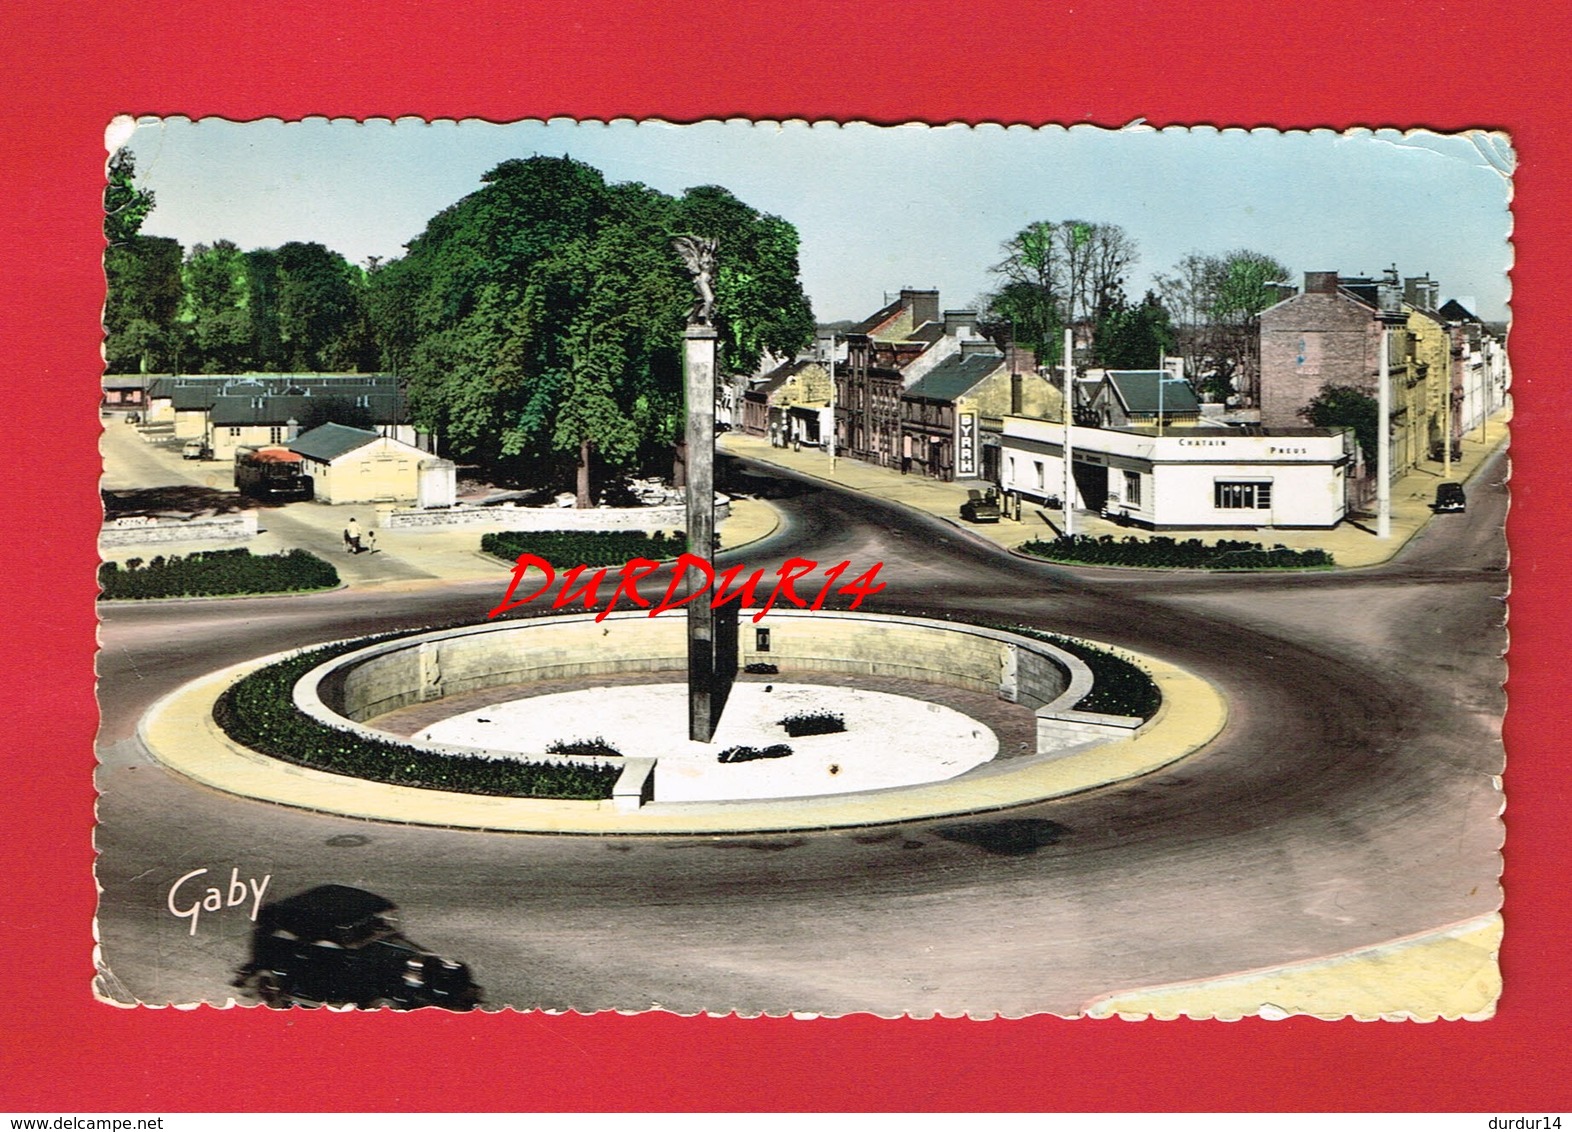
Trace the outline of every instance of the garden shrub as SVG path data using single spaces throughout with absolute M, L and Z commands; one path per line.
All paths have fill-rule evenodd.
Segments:
M 789 756 L 794 752 L 788 744 L 776 744 L 762 748 L 743 746 L 734 746 L 721 751 L 718 756 L 718 761 L 722 763 L 738 763 L 764 759 L 771 759 Z
M 1161 692 L 1150 675 L 1132 662 L 1115 653 L 1083 641 L 1021 626 L 997 626 L 1010 632 L 1049 643 L 1078 658 L 1090 669 L 1093 679 L 1093 689 L 1074 706 L 1077 710 L 1150 719 L 1162 704 Z
M 370 738 L 323 723 L 295 708 L 292 697 L 295 683 L 314 666 L 370 643 L 365 639 L 301 653 L 258 669 L 225 691 L 214 706 L 214 719 L 228 736 L 244 746 L 283 761 L 331 773 L 404 786 L 497 796 L 592 800 L 609 799 L 621 769 L 615 765 L 562 763 L 501 759 L 427 751 L 406 744 Z
M 846 731 L 844 717 L 837 713 L 816 712 L 794 714 L 781 719 L 780 724 L 791 738 L 810 736 L 839 733 Z
M 1268 548 L 1259 543 L 1236 540 L 1221 540 L 1212 545 L 1195 538 L 1181 541 L 1165 536 L 1116 538 L 1112 536 L 1061 535 L 1051 540 L 1034 540 L 1021 546 L 1020 551 L 1033 556 L 1064 563 L 1136 567 L 1229 570 L 1285 569 L 1329 567 L 1335 564 L 1329 552 L 1319 549 L 1295 550 L 1279 545 Z
M 142 558 L 128 558 L 123 569 L 116 562 L 103 562 L 99 568 L 100 598 L 110 600 L 300 592 L 333 588 L 341 582 L 334 566 L 301 548 L 275 555 L 254 556 L 245 548 L 221 550 L 199 551 L 186 555 L 156 556 L 144 565 Z
M 590 739 L 554 740 L 547 745 L 545 753 L 562 755 L 595 757 L 620 757 L 623 753 L 599 736 Z
M 582 565 L 594 567 L 622 565 L 635 557 L 660 561 L 670 560 L 686 550 L 686 536 L 676 532 L 669 536 L 661 533 L 584 531 L 552 531 L 536 532 L 507 531 L 484 533 L 481 542 L 481 551 L 511 561 L 528 552 L 561 568 Z

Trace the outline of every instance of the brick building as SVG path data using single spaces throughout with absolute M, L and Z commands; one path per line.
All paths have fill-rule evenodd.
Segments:
M 1012 414 L 1061 421 L 1062 393 L 1039 374 L 1031 351 L 1015 349 L 1002 353 L 985 342 L 965 342 L 960 349 L 910 386 L 901 396 L 901 470 L 947 480 L 979 478 L 998 483 L 1003 417 Z
M 839 454 L 886 466 L 896 466 L 901 454 L 901 393 L 960 351 L 964 342 L 985 342 L 975 329 L 975 311 L 941 311 L 939 291 L 906 289 L 896 299 L 846 332 L 847 358 L 837 370 L 835 409 L 836 448 Z
M 1304 290 L 1261 313 L 1261 423 L 1267 430 L 1306 426 L 1306 408 L 1328 386 L 1350 387 L 1376 398 L 1384 316 L 1392 326 L 1388 347 L 1391 398 L 1392 476 L 1396 478 L 1439 452 L 1446 425 L 1452 378 L 1452 336 L 1434 307 L 1438 286 L 1426 277 L 1413 277 L 1400 286 L 1394 270 L 1379 279 L 1342 277 L 1325 271 L 1306 273 Z M 1366 465 L 1373 470 L 1374 452 L 1362 454 Z M 1355 495 L 1366 496 L 1368 487 L 1359 487 Z

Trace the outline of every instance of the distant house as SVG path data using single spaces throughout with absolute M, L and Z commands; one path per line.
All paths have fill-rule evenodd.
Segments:
M 1165 370 L 1115 370 L 1107 372 L 1092 390 L 1084 412 L 1101 428 L 1122 428 L 1131 426 L 1193 424 L 1199 420 L 1201 412 L 1194 390 L 1186 380 Z
M 1452 393 L 1452 340 L 1443 316 L 1435 310 L 1439 287 L 1426 276 L 1400 281 L 1394 269 L 1379 279 L 1344 277 L 1332 271 L 1307 272 L 1303 292 L 1266 309 L 1261 315 L 1261 423 L 1268 428 L 1300 427 L 1309 422 L 1304 410 L 1329 386 L 1351 387 L 1373 398 L 1377 396 L 1384 325 L 1391 328 L 1387 341 L 1391 397 L 1392 477 L 1398 477 L 1440 452 Z M 1363 461 L 1373 476 L 1375 453 L 1366 452 Z M 1355 499 L 1369 496 L 1374 484 L 1364 484 Z
M 1034 358 L 1028 351 L 1000 352 L 987 343 L 965 342 L 959 352 L 951 355 L 901 394 L 901 470 L 946 480 L 982 478 L 997 482 L 1003 417 L 1013 413 L 1045 419 L 1060 417 L 1063 394 L 1037 373 Z
M 819 446 L 827 432 L 827 419 L 830 396 L 830 383 L 827 363 L 809 359 L 785 363 L 766 375 L 743 395 L 742 430 L 752 435 L 768 437 L 775 446 L 786 446 L 795 443 Z
M 456 470 L 451 461 L 437 458 L 405 442 L 374 432 L 328 423 L 299 435 L 286 446 L 302 458 L 304 475 L 310 478 L 315 500 L 331 504 L 388 502 L 433 507 L 452 506 L 456 495 Z
M 975 330 L 976 314 L 971 311 L 941 311 L 938 291 L 903 289 L 898 298 L 853 327 L 846 333 L 847 355 L 845 364 L 836 371 L 835 422 L 836 450 L 843 455 L 886 466 L 895 466 L 902 458 L 901 394 L 969 344 L 986 342 Z
M 1072 507 L 1130 524 L 1160 530 L 1287 527 L 1331 528 L 1345 517 L 1345 481 L 1350 462 L 1348 434 L 1338 430 L 1297 427 L 1248 431 L 1232 428 L 1184 427 L 1160 434 L 1152 426 L 1112 429 L 1072 426 Z M 1058 507 L 1064 493 L 1064 424 L 1009 416 L 1004 422 L 1002 484 L 1008 508 L 1018 513 L 1023 502 Z
M 106 411 L 139 411 L 145 409 L 147 404 L 147 379 L 141 374 L 104 374 L 101 380 L 101 408 Z
M 403 401 L 395 376 L 385 374 L 232 374 L 224 375 L 159 375 L 148 379 L 148 422 L 173 423 L 176 440 L 205 440 L 219 459 L 229 459 L 239 447 L 282 443 L 289 438 L 289 422 L 304 423 L 323 416 L 325 406 L 371 422 L 378 431 L 412 444 L 418 439 L 413 427 L 406 423 Z

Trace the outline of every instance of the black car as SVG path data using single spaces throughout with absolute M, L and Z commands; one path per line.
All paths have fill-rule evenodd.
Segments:
M 1462 485 L 1454 482 L 1443 482 L 1437 486 L 1435 502 L 1431 508 L 1435 513 L 1447 512 L 1464 512 L 1466 508 L 1466 498 Z
M 433 954 L 402 935 L 396 927 L 396 905 L 381 896 L 352 887 L 330 883 L 262 907 L 253 932 L 251 959 L 238 973 L 233 985 L 267 1006 L 281 1008 L 295 1005 L 406 1009 L 433 1006 L 466 1012 L 480 1003 L 482 994 L 466 965 Z
M 968 500 L 961 505 L 960 512 L 962 519 L 974 523 L 998 523 L 1001 518 L 1001 509 L 997 490 L 990 489 L 985 493 L 971 488 L 968 492 Z

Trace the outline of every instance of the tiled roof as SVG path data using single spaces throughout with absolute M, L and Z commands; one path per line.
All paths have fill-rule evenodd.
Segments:
M 1000 354 L 971 353 L 952 355 L 913 385 L 902 396 L 937 401 L 953 401 L 1000 368 L 1006 359 Z
M 765 397 L 781 388 L 792 377 L 797 375 L 810 366 L 821 364 L 814 360 L 808 360 L 787 362 L 773 370 L 747 392 L 751 394 L 759 394 Z
M 876 329 L 882 326 L 902 311 L 902 299 L 898 299 L 879 310 L 868 318 L 852 326 L 846 333 L 850 335 L 869 335 Z
M 1165 414 L 1199 413 L 1199 404 L 1193 390 L 1187 381 L 1160 370 L 1142 370 L 1138 371 L 1109 371 L 1105 378 L 1128 413 L 1156 413 L 1160 410 Z M 1159 395 L 1159 381 L 1163 383 Z
M 288 445 L 289 449 L 305 457 L 319 462 L 326 463 L 379 439 L 379 433 L 328 423 L 302 434 Z
M 1480 321 L 1476 315 L 1465 307 L 1455 299 L 1451 299 L 1442 305 L 1438 313 L 1449 321 L 1476 323 Z

